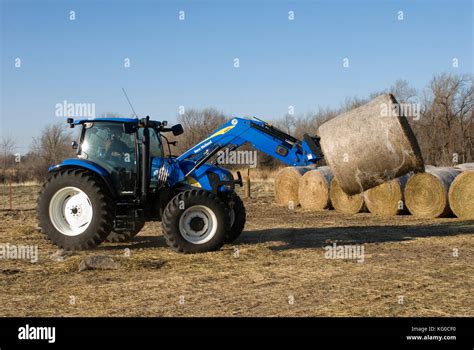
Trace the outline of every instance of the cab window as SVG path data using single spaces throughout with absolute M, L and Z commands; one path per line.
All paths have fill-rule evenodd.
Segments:
M 159 134 L 155 130 L 150 128 L 149 130 L 150 138 L 150 156 L 153 157 L 163 157 L 163 149 L 161 141 Z M 139 128 L 139 137 L 141 138 L 143 134 L 143 128 Z
M 134 191 L 136 179 L 136 155 L 135 153 L 136 133 L 125 133 L 123 127 L 123 123 L 103 122 L 88 122 L 83 125 L 82 141 L 77 157 L 89 160 L 99 165 L 108 171 L 118 190 L 124 193 Z

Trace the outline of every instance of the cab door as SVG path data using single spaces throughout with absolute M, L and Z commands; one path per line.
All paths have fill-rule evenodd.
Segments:
M 78 158 L 85 159 L 91 161 L 99 165 L 108 171 L 115 187 L 119 195 L 132 195 L 136 194 L 137 183 L 138 179 L 137 164 L 137 131 L 125 130 L 123 123 L 117 122 L 88 122 L 83 124 L 83 128 L 81 136 L 81 145 L 78 151 Z
M 155 189 L 156 185 L 156 177 L 152 176 L 151 169 L 153 162 L 152 163 L 153 158 L 164 158 L 163 146 L 161 140 L 160 134 L 155 130 L 149 127 L 150 149 L 150 187 Z M 138 136 L 140 140 L 143 135 L 143 128 L 138 129 Z M 141 147 L 138 148 L 139 156 L 139 161 L 141 158 Z

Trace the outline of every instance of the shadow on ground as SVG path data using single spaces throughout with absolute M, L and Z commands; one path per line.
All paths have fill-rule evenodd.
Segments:
M 336 227 L 292 228 L 279 228 L 244 231 L 235 244 L 252 244 L 270 242 L 281 242 L 285 244 L 270 248 L 274 250 L 280 250 L 304 248 L 321 248 L 329 243 L 350 244 L 377 243 L 407 241 L 418 238 L 438 236 L 443 237 L 474 233 L 474 221 L 464 221 L 425 225 L 385 226 L 358 226 Z M 100 250 L 115 250 L 148 248 L 167 247 L 165 240 L 162 236 L 155 236 L 139 235 L 131 241 L 112 245 L 101 245 L 95 249 Z
M 270 248 L 273 250 L 281 250 L 303 248 L 318 248 L 334 242 L 341 244 L 353 244 L 376 243 L 395 242 L 411 240 L 418 238 L 438 236 L 453 236 L 463 234 L 474 234 L 474 221 L 465 221 L 463 222 L 453 222 L 437 224 L 425 225 L 391 226 L 362 226 L 306 228 L 279 228 L 247 231 L 243 233 L 236 243 L 241 243 L 248 244 L 270 242 L 283 242 L 286 244 Z
M 127 248 L 134 250 L 142 248 L 151 248 L 168 247 L 163 236 L 156 236 L 138 235 L 128 242 L 120 243 L 113 244 L 101 245 L 95 248 L 95 249 L 99 251 L 104 250 L 106 251 L 111 250 L 123 250 Z

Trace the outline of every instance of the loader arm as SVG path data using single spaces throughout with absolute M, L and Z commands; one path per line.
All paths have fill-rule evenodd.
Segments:
M 182 161 L 187 159 L 191 159 L 197 163 L 193 170 L 205 163 L 220 150 L 227 148 L 234 150 L 246 143 L 251 144 L 254 148 L 267 154 L 277 159 L 290 166 L 301 166 L 313 164 L 322 158 L 322 154 L 319 144 L 319 138 L 305 134 L 304 139 L 301 141 L 261 120 L 254 120 L 242 118 L 234 118 L 223 125 L 216 130 L 208 137 L 191 148 L 178 157 L 178 161 Z

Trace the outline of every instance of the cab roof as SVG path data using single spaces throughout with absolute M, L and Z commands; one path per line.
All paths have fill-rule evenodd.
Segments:
M 134 118 L 92 118 L 90 119 L 82 119 L 74 120 L 73 124 L 75 125 L 79 125 L 88 122 L 112 122 L 125 123 L 138 124 L 139 120 L 140 119 Z

